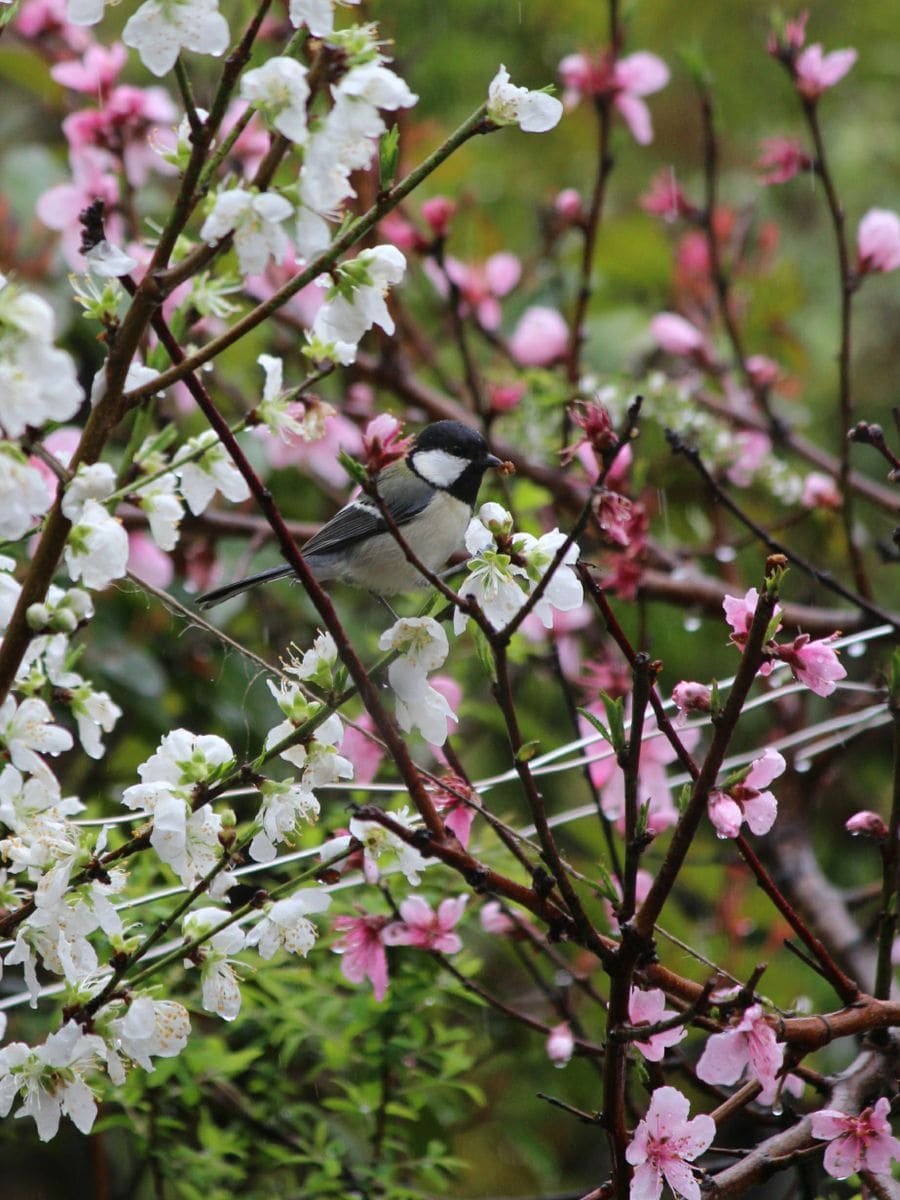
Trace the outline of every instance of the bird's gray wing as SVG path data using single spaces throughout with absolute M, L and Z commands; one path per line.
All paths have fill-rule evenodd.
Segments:
M 374 501 L 363 494 L 342 509 L 301 547 L 303 556 L 333 553 L 361 540 L 386 531 L 387 525 Z M 398 527 L 402 527 L 426 508 L 434 493 L 434 489 L 400 464 L 404 474 L 392 482 L 390 510 Z M 382 488 L 385 484 L 388 468 L 381 476 Z

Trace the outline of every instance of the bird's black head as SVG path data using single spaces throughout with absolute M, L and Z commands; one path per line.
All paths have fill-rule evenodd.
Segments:
M 412 470 L 433 487 L 446 491 L 470 506 L 474 505 L 484 471 L 490 467 L 501 466 L 500 460 L 489 452 L 486 441 L 478 431 L 458 421 L 445 420 L 432 423 L 419 434 L 408 456 L 407 460 Z

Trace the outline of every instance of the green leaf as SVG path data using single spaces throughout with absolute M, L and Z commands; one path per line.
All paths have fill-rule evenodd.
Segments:
M 379 154 L 379 172 L 380 188 L 382 192 L 389 190 L 396 176 L 399 160 L 399 126 L 395 124 L 381 139 Z
M 523 744 L 516 753 L 516 761 L 523 763 L 529 762 L 537 754 L 540 744 L 539 740 L 533 740 Z

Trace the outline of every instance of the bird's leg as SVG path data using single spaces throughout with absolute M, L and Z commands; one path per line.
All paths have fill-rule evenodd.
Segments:
M 398 615 L 383 595 L 373 592 L 369 593 L 382 604 L 396 621 L 400 619 Z

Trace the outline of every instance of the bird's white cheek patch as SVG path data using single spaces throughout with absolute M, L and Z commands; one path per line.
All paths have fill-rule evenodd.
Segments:
M 430 484 L 439 488 L 448 488 L 458 479 L 469 464 L 467 461 L 443 450 L 437 449 L 417 452 L 411 457 L 415 471 Z

